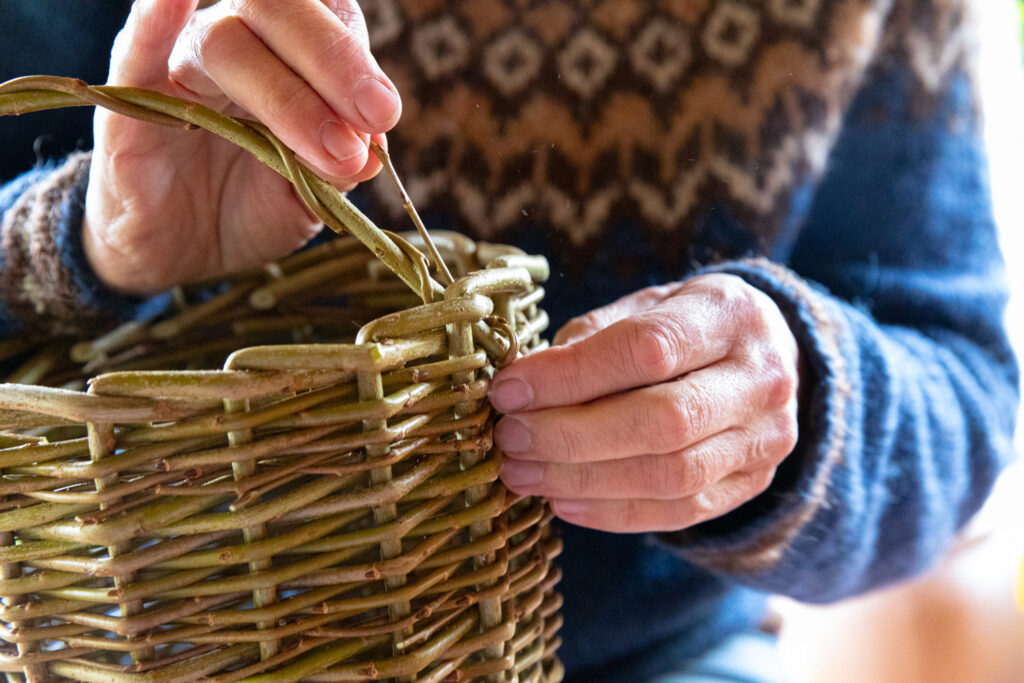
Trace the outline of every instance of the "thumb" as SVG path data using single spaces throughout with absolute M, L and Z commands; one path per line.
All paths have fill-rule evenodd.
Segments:
M 566 345 L 575 343 L 584 339 L 620 320 L 650 309 L 676 293 L 681 287 L 680 282 L 671 284 L 649 287 L 626 296 L 610 304 L 593 310 L 581 316 L 572 319 L 557 332 L 553 339 L 553 345 Z
M 135 0 L 125 25 L 116 38 L 112 49 L 108 84 L 138 87 L 158 87 L 165 83 L 168 77 L 168 61 L 177 37 L 196 8 L 198 0 Z

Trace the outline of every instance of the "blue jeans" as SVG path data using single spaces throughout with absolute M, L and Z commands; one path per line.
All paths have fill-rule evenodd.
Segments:
M 785 679 L 776 646 L 778 640 L 773 636 L 757 632 L 745 632 L 734 635 L 717 647 L 701 656 L 683 663 L 676 671 L 658 676 L 647 683 L 784 683 Z

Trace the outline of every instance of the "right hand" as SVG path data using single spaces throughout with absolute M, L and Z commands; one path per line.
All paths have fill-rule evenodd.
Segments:
M 136 0 L 126 24 L 113 44 L 108 84 L 150 89 L 199 102 L 223 112 L 261 120 L 310 167 L 341 189 L 376 175 L 381 164 L 367 148 L 370 138 L 384 145 L 384 133 L 396 124 L 402 108 L 396 89 L 371 56 L 363 17 L 355 0 L 228 0 L 197 11 L 197 0 Z M 206 131 L 186 131 L 145 123 L 98 108 L 94 120 L 95 144 L 86 199 L 83 240 L 89 262 L 103 283 L 123 293 L 150 294 L 178 284 L 209 278 L 276 259 L 300 247 L 321 228 L 292 190 L 290 183 L 243 150 Z

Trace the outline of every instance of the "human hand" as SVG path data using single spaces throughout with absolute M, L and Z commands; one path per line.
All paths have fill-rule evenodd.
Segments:
M 197 12 L 197 0 L 137 0 L 113 47 L 108 84 L 146 88 L 200 102 L 222 112 L 259 119 L 325 179 L 342 188 L 372 177 L 381 168 L 376 156 L 367 152 L 370 138 L 384 144 L 383 134 L 397 122 L 402 107 L 396 90 L 371 56 L 365 25 L 356 0 L 225 0 Z M 122 292 L 145 294 L 271 261 L 301 246 L 321 228 L 295 194 L 289 182 L 238 147 L 204 131 L 188 132 L 145 123 L 98 109 L 94 121 L 95 145 L 86 200 L 83 239 L 87 260 L 103 282 Z
M 779 464 L 794 448 L 797 438 L 798 347 L 782 313 L 768 296 L 734 275 L 714 274 L 696 277 L 681 284 L 648 288 L 568 323 L 555 337 L 556 346 L 518 360 L 496 376 L 489 397 L 496 408 L 506 414 L 495 428 L 495 441 L 504 453 L 501 479 L 516 493 L 547 496 L 556 515 L 573 524 L 614 532 L 674 531 L 722 515 L 766 490 Z

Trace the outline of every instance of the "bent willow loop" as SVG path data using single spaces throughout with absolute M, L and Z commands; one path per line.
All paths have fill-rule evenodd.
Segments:
M 542 347 L 544 259 L 449 233 L 399 235 L 378 229 L 338 192 L 302 165 L 265 127 L 159 94 L 40 76 L 0 84 L 0 114 L 14 114 L 63 106 L 98 105 L 160 125 L 207 129 L 244 147 L 293 182 L 298 193 L 329 226 L 348 235 L 233 278 L 177 290 L 172 308 L 152 320 L 130 322 L 94 340 L 44 339 L 34 355 L 26 342 L 0 343 L 0 360 L 20 365 L 0 389 L 0 666 L 10 681 L 331 681 L 560 681 L 558 569 L 551 562 L 560 550 L 544 500 L 518 497 L 500 485 L 500 454 L 492 447 L 493 412 L 485 397 L 496 366 Z

